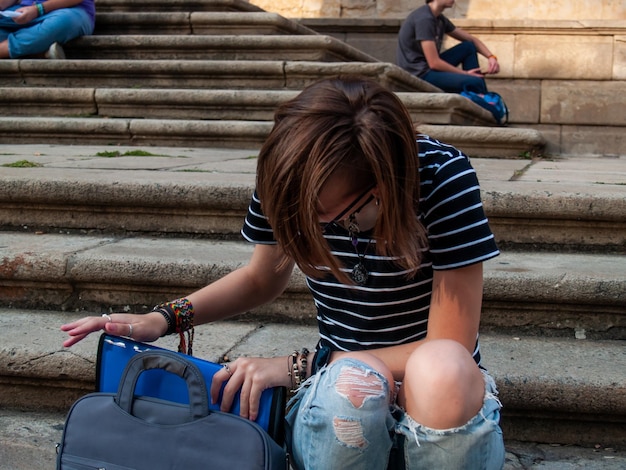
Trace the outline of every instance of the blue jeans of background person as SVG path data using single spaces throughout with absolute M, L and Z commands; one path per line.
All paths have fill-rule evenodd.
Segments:
M 430 70 L 425 74 L 420 77 L 420 78 L 447 92 L 455 93 L 459 93 L 464 90 L 473 91 L 479 93 L 487 93 L 486 81 L 481 77 L 455 73 Z M 440 55 L 441 59 L 454 66 L 462 65 L 462 70 L 469 70 L 479 68 L 476 46 L 471 42 L 467 41 L 459 44 L 445 51 Z
M 301 470 L 333 470 L 356 469 L 383 470 L 388 468 L 391 450 L 398 451 L 403 462 L 399 468 L 428 470 L 437 469 L 500 470 L 504 464 L 505 451 L 499 422 L 501 405 L 497 398 L 494 381 L 485 373 L 485 393 L 482 410 L 466 424 L 458 428 L 439 430 L 428 428 L 417 423 L 396 405 L 389 405 L 390 386 L 384 376 L 362 362 L 351 358 L 336 360 L 308 380 L 289 403 L 290 408 L 287 414 L 287 441 L 294 468 Z M 360 384 L 364 397 L 358 407 L 341 391 L 341 386 L 347 384 Z
M 43 53 L 55 42 L 63 44 L 77 37 L 91 34 L 94 28 L 92 20 L 84 9 L 77 7 L 71 7 L 52 11 L 29 22 L 21 25 L 14 22 L 11 18 L 0 16 L 0 42 L 8 39 L 8 45 L 10 57 L 15 58 Z M 22 5 L 16 5 L 7 10 L 16 10 Z

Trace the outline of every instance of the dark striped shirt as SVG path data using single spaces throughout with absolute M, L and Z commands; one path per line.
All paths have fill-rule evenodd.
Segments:
M 419 136 L 420 197 L 418 218 L 427 230 L 429 246 L 424 248 L 422 267 L 413 278 L 407 280 L 406 273 L 389 258 L 375 255 L 375 240 L 370 239 L 371 232 L 361 232 L 356 251 L 346 231 L 336 227 L 333 233 L 325 235 L 333 254 L 341 261 L 349 274 L 358 260 L 358 253 L 365 253 L 364 263 L 369 273 L 369 279 L 364 286 L 341 285 L 331 273 L 323 279 L 306 278 L 315 302 L 321 343 L 335 350 L 362 350 L 402 344 L 425 338 L 426 333 L 434 270 L 454 269 L 485 261 L 499 254 L 481 203 L 479 186 L 476 174 L 467 157 L 455 148 L 425 136 Z M 260 208 L 260 202 L 255 191 L 241 234 L 250 242 L 268 244 L 276 243 L 270 226 Z M 478 345 L 473 357 L 480 362 Z

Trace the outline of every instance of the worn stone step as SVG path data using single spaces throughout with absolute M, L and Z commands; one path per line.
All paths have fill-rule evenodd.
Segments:
M 322 78 L 344 75 L 359 75 L 372 78 L 393 91 L 415 91 L 438 92 L 437 88 L 390 63 L 338 62 L 250 60 L 216 60 L 212 61 L 194 60 L 76 60 L 50 61 L 30 59 L 0 61 L 0 87 L 27 86 L 66 87 L 80 87 L 201 88 L 299 89 Z
M 215 11 L 209 12 L 191 11 L 161 12 L 163 11 L 105 12 L 98 11 L 94 35 L 144 34 L 194 34 L 198 35 L 233 34 L 243 35 L 248 34 L 319 34 L 314 31 L 302 25 L 298 22 L 285 18 L 277 14 L 263 11 L 247 12 L 227 12 Z
M 484 364 L 496 380 L 503 405 L 502 427 L 506 438 L 538 442 L 585 445 L 592 446 L 599 443 L 608 446 L 625 448 L 626 444 L 626 354 L 622 341 L 602 341 L 487 334 L 483 334 L 481 339 Z M 94 388 L 97 333 L 69 350 L 60 346 L 65 334 L 58 330 L 59 325 L 86 313 L 0 309 L 0 397 L 4 409 L 47 410 L 67 410 L 73 401 Z M 255 356 L 287 355 L 296 347 L 316 344 L 317 327 L 263 322 L 236 322 L 217 322 L 196 328 L 194 347 L 196 355 L 216 362 L 226 355 L 232 360 L 242 355 Z M 156 342 L 162 346 L 175 349 L 176 337 L 167 337 Z
M 247 262 L 253 247 L 244 242 L 154 237 L 110 236 L 0 232 L 0 303 L 9 306 L 35 308 L 100 310 L 108 306 L 135 311 L 142 311 L 169 298 L 179 297 L 214 281 Z M 626 275 L 623 255 L 505 252 L 496 259 L 486 263 L 483 327 L 490 331 L 522 332 L 555 336 L 626 339 Z M 254 318 L 310 324 L 316 320 L 311 298 L 302 275 L 296 270 L 285 293 L 269 305 L 261 307 L 249 314 Z
M 40 230 L 96 230 L 103 233 L 149 232 L 194 236 L 198 235 L 231 238 L 239 232 L 254 184 L 257 151 L 239 149 L 138 147 L 26 145 L 0 145 L 0 165 L 12 165 L 24 160 L 40 167 L 31 168 L 2 168 L 0 175 L 0 225 L 7 228 L 35 227 Z M 576 158 L 549 160 L 509 160 L 472 158 L 481 184 L 483 202 L 497 241 L 505 246 L 520 245 L 541 249 L 626 252 L 626 203 L 622 189 L 626 179 L 626 170 L 620 159 Z M 146 154 L 135 155 L 136 150 Z M 84 132 L 97 132 L 96 128 Z
M 20 411 L 0 409 L 0 470 L 48 470 L 53 467 L 56 457 L 55 448 L 62 436 L 62 431 L 66 416 L 65 412 Z M 613 470 L 626 466 L 626 451 L 613 448 L 597 443 L 587 447 L 580 446 L 560 445 L 553 443 L 520 442 L 510 439 L 505 434 L 506 460 L 503 470 L 519 470 L 532 462 L 532 465 L 554 470 L 566 468 L 592 470 Z
M 107 35 L 85 36 L 73 41 L 66 49 L 67 59 L 138 60 L 225 60 L 229 61 L 242 60 L 263 60 L 341 62 L 378 62 L 374 58 L 330 36 L 316 35 L 197 35 L 123 35 L 115 36 Z
M 462 149 L 469 157 L 480 157 L 513 158 L 535 156 L 541 156 L 545 147 L 546 140 L 541 133 L 535 129 L 506 127 L 480 126 L 454 125 L 438 125 L 425 124 L 417 126 L 419 131 L 432 136 L 442 141 L 450 143 L 456 147 Z
M 215 90 L 106 88 L 5 87 L 0 98 L 0 116 L 37 116 L 56 117 L 97 116 L 160 119 L 260 120 L 273 121 L 276 107 L 299 94 L 297 90 L 241 90 L 219 89 Z M 397 92 L 407 107 L 415 123 L 470 125 L 486 125 L 495 124 L 490 113 L 459 95 L 442 93 L 419 93 Z
M 261 147 L 274 124 L 269 121 L 210 120 L 185 120 L 114 118 L 94 119 L 70 117 L 0 117 L 0 144 L 10 144 L 15 142 L 15 136 L 20 135 L 20 144 L 33 143 L 73 145 L 136 145 L 182 147 L 211 147 L 257 149 Z M 544 140 L 540 133 L 530 129 L 496 128 L 473 126 L 438 126 L 425 125 L 418 127 L 421 131 L 464 150 L 472 157 L 490 157 L 515 158 L 525 155 L 540 154 Z
M 103 12 L 138 12 L 154 11 L 165 12 L 198 11 L 217 12 L 222 11 L 245 12 L 258 12 L 263 10 L 255 5 L 245 0 L 173 0 L 169 1 L 161 0 L 133 0 L 133 2 L 126 2 L 122 0 L 98 0 L 97 5 L 98 13 Z
M 216 147 L 244 149 L 259 149 L 270 131 L 273 123 L 266 121 L 206 120 L 187 120 L 102 118 L 98 119 L 67 117 L 1 117 L 0 122 L 0 143 L 9 144 L 15 141 L 15 135 L 20 135 L 20 143 L 62 144 L 67 145 L 125 145 L 207 147 Z

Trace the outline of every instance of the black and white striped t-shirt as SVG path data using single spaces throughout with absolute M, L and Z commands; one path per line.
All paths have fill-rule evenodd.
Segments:
M 375 255 L 375 241 L 369 239 L 370 232 L 359 233 L 358 253 L 366 252 L 364 262 L 370 277 L 364 286 L 352 286 L 339 283 L 332 274 L 323 279 L 306 278 L 314 299 L 320 335 L 320 344 L 329 346 L 333 350 L 362 350 L 402 344 L 425 338 L 426 333 L 433 275 L 433 270 L 444 270 L 462 267 L 485 261 L 499 254 L 483 210 L 477 177 L 467 157 L 455 148 L 425 136 L 418 136 L 420 175 L 420 199 L 418 216 L 427 231 L 429 247 L 425 248 L 421 270 L 411 279 L 407 279 L 404 272 L 387 257 Z M 276 243 L 271 228 L 261 210 L 256 191 L 252 199 L 242 232 L 249 242 L 265 244 Z M 334 233 L 325 235 L 333 254 L 339 258 L 349 274 L 359 259 L 346 231 L 337 229 Z M 480 358 L 478 347 L 473 355 L 478 362 Z

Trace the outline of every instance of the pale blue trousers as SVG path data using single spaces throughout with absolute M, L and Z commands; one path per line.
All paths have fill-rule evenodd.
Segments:
M 501 404 L 498 400 L 494 380 L 485 372 L 485 392 L 482 410 L 468 422 L 459 428 L 442 430 L 430 429 L 416 422 L 396 405 L 389 406 L 389 385 L 385 377 L 362 362 L 351 358 L 336 361 L 323 368 L 303 386 L 289 403 L 287 418 L 287 441 L 294 468 L 301 470 L 343 470 L 352 469 L 383 470 L 389 468 L 441 470 L 501 470 L 504 464 L 505 452 L 502 434 L 499 424 Z M 338 391 L 337 384 L 345 380 L 348 374 L 358 387 L 356 377 L 364 378 L 377 376 L 383 385 L 379 394 L 369 395 L 358 408 L 343 394 Z
M 52 11 L 29 22 L 21 25 L 14 22 L 11 18 L 0 16 L 0 42 L 8 39 L 9 54 L 11 58 L 16 58 L 43 53 L 55 42 L 62 44 L 80 36 L 93 34 L 94 26 L 90 17 L 85 10 L 79 7 L 71 7 Z M 7 10 L 17 10 L 22 5 L 15 5 Z

